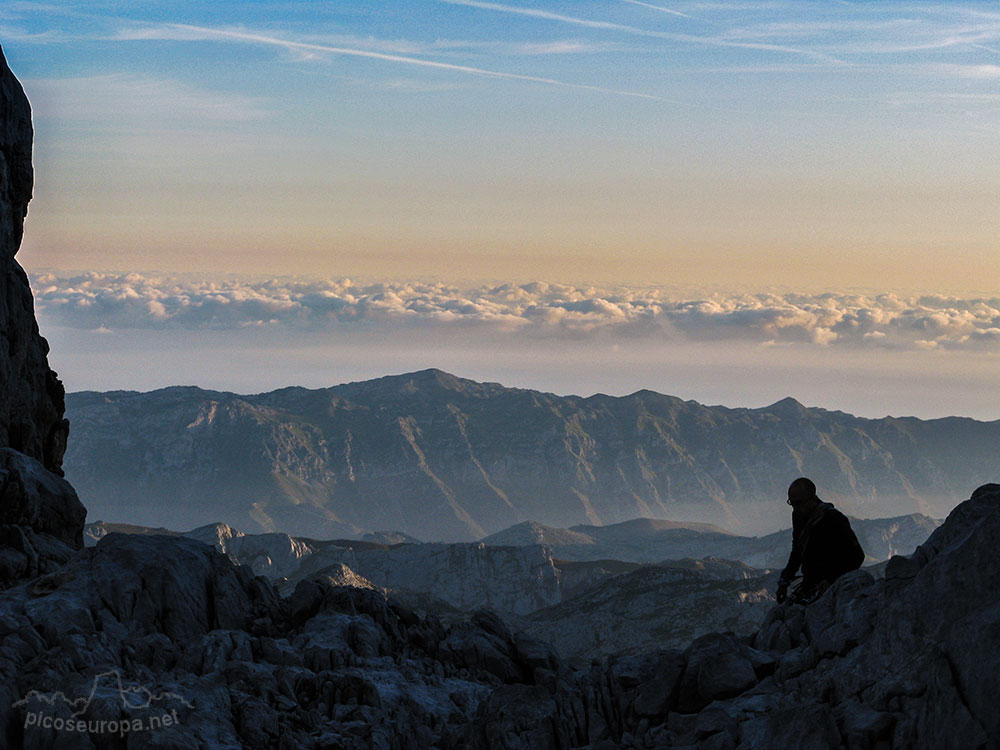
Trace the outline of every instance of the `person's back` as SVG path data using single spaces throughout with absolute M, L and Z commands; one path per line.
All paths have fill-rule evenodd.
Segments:
M 780 603 L 785 600 L 788 587 L 801 565 L 803 580 L 791 597 L 792 601 L 807 602 L 816 598 L 840 576 L 861 566 L 866 557 L 847 517 L 832 505 L 819 499 L 812 481 L 803 477 L 794 481 L 788 490 L 788 502 L 793 508 L 793 543 L 788 562 L 779 579 L 777 598 Z

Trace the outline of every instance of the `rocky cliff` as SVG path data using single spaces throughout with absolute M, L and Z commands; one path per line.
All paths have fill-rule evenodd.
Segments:
M 292 537 L 282 533 L 246 534 L 222 523 L 208 525 L 182 534 L 167 530 L 99 522 L 86 526 L 87 546 L 93 546 L 110 533 L 126 533 L 135 535 L 162 534 L 191 538 L 213 546 L 235 563 L 247 566 L 255 573 L 271 580 L 283 591 L 289 591 L 301 580 L 327 575 L 332 568 L 342 574 L 344 566 L 384 592 L 396 595 L 422 594 L 445 605 L 448 609 L 468 613 L 486 607 L 503 614 L 525 614 L 561 602 L 567 588 L 563 582 L 565 575 L 557 567 L 548 548 L 540 545 L 502 547 L 473 544 L 398 543 L 389 545 L 366 541 L 346 540 L 323 541 Z M 570 589 L 579 585 L 583 576 L 570 574 Z M 611 576 L 610 572 L 588 576 L 589 583 Z
M 60 475 L 68 434 L 68 423 L 64 418 L 64 387 L 47 364 L 48 344 L 40 335 L 33 311 L 33 300 L 27 277 L 15 258 L 21 244 L 24 222 L 33 187 L 31 110 L 21 86 L 13 75 L 0 50 L 0 290 L 0 329 L 5 340 L 0 353 L 0 446 L 9 447 L 37 460 L 48 470 Z
M 654 651 L 659 648 L 683 648 L 696 638 L 711 632 L 753 633 L 773 605 L 777 575 L 710 560 L 685 562 L 691 564 L 645 565 L 633 571 L 597 582 L 559 603 L 514 620 L 520 629 L 551 644 L 563 658 L 592 660 L 617 655 L 631 655 Z
M 1000 448 L 1000 424 L 966 420 L 868 419 L 782 402 L 759 410 L 710 407 L 643 390 L 625 397 L 566 397 L 462 379 L 433 370 L 316 390 L 289 388 L 250 397 L 180 386 L 147 393 L 122 392 L 69 394 L 67 403 L 75 434 L 66 460 L 68 476 L 96 515 L 114 521 L 184 529 L 220 520 L 249 532 L 280 531 L 299 536 L 351 537 L 364 530 L 393 528 L 429 541 L 472 541 L 528 519 L 550 526 L 607 525 L 638 517 L 711 521 L 744 534 L 770 531 L 788 523 L 787 508 L 781 503 L 790 480 L 804 473 L 818 482 L 821 496 L 856 517 L 921 513 L 942 516 L 961 499 L 952 488 L 983 483 Z
M 82 531 L 86 513 L 71 486 L 60 477 L 69 424 L 64 418 L 64 388 L 47 363 L 48 344 L 39 332 L 33 311 L 33 300 L 26 275 L 15 258 L 22 239 L 23 224 L 33 187 L 31 110 L 21 87 L 9 69 L 0 50 L 0 331 L 5 339 L 0 347 L 0 589 L 22 578 L 43 573 L 66 561 L 75 549 L 82 547 Z

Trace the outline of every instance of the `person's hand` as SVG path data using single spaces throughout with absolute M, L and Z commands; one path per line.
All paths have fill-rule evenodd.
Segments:
M 777 603 L 782 604 L 787 598 L 788 583 L 782 581 L 778 584 L 775 596 Z

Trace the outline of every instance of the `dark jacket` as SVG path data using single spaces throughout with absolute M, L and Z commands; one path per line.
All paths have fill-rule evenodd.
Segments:
M 781 581 L 790 582 L 801 565 L 804 585 L 814 585 L 824 581 L 831 582 L 842 574 L 860 568 L 865 558 L 865 554 L 845 515 L 836 509 L 831 503 L 822 502 L 810 517 L 803 519 L 800 514 L 793 513 L 793 543 L 788 562 L 781 575 Z

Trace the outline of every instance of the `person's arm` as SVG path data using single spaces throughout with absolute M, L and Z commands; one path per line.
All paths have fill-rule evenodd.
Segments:
M 780 575 L 776 595 L 776 599 L 780 604 L 784 601 L 787 595 L 787 590 L 793 579 L 801 564 L 801 552 L 798 529 L 799 525 L 793 513 L 793 535 L 792 547 L 787 564 Z

